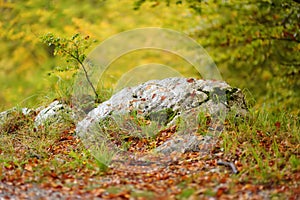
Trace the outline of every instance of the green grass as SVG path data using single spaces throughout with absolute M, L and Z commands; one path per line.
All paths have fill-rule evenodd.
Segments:
M 300 161 L 300 152 L 299 145 L 300 141 L 299 130 L 299 116 L 291 116 L 286 113 L 270 113 L 263 109 L 259 111 L 255 110 L 251 110 L 246 118 L 242 119 L 237 119 L 233 116 L 227 118 L 227 130 L 221 135 L 222 143 L 225 153 L 230 159 L 242 161 L 242 164 L 247 167 L 243 170 L 242 174 L 247 174 L 249 178 L 253 179 L 259 183 L 266 183 L 271 181 L 280 182 L 284 177 L 284 176 L 292 171 L 300 170 L 299 159 Z
M 80 148 L 80 152 L 75 152 L 70 148 L 62 152 L 57 149 L 58 143 L 64 141 L 64 135 L 73 129 L 74 125 L 66 114 L 63 122 L 45 122 L 43 126 L 35 127 L 34 120 L 36 113 L 32 112 L 27 115 L 22 114 L 21 110 L 16 109 L 12 111 L 5 119 L 4 123 L 0 125 L 0 152 L 1 150 L 0 159 L 0 166 L 4 166 L 13 165 L 20 169 L 24 168 L 26 163 L 31 163 L 32 159 L 44 160 L 46 162 L 50 161 L 50 166 L 57 170 L 57 168 L 62 169 L 61 167 L 69 169 L 75 169 L 85 162 L 86 158 L 82 156 L 75 156 L 86 153 L 85 152 L 84 148 Z M 67 158 L 71 158 L 72 162 L 64 162 L 64 165 L 57 160 L 64 160 Z M 49 169 L 47 168 L 36 168 L 37 172 L 41 173 L 41 171 Z M 59 151 L 60 154 L 52 157 L 55 151 Z
M 0 168 L 3 172 L 0 177 L 1 180 L 9 180 L 8 172 L 13 171 L 17 174 L 25 171 L 29 174 L 25 182 L 45 184 L 49 181 L 49 176 L 56 180 L 71 176 L 79 180 L 84 176 L 99 177 L 105 177 L 107 173 L 112 173 L 114 169 L 110 165 L 115 156 L 119 153 L 110 145 L 118 145 L 122 151 L 135 150 L 134 145 L 138 145 L 140 140 L 144 146 L 149 145 L 148 149 L 143 147 L 145 152 L 153 147 L 153 133 L 158 133 L 160 129 L 156 129 L 145 119 L 134 116 L 127 116 L 130 123 L 125 121 L 118 122 L 114 121 L 105 121 L 94 130 L 97 138 L 89 138 L 98 140 L 97 145 L 90 144 L 82 138 L 82 142 L 74 136 L 74 124 L 67 120 L 62 123 L 49 123 L 38 128 L 34 127 L 34 117 L 37 113 L 32 113 L 24 116 L 19 109 L 11 112 L 0 126 Z M 299 116 L 293 116 L 286 113 L 272 113 L 262 108 L 258 110 L 252 108 L 244 118 L 237 118 L 234 113 L 228 113 L 225 123 L 225 129 L 220 136 L 219 149 L 223 160 L 235 162 L 241 173 L 226 178 L 231 180 L 229 191 L 234 191 L 237 185 L 253 184 L 271 188 L 280 185 L 293 186 L 293 180 L 300 171 L 300 155 Z M 193 196 L 198 191 L 193 184 L 194 176 L 184 178 L 187 180 L 186 187 L 179 187 L 181 192 L 176 194 L 178 199 L 185 199 Z M 209 116 L 200 114 L 198 119 L 201 126 L 199 128 L 200 134 L 205 134 Z M 208 196 L 214 196 L 218 194 L 213 188 L 209 187 L 201 194 Z M 137 192 L 136 195 L 132 189 L 132 195 L 149 197 L 152 193 Z M 126 125 L 134 126 L 136 132 L 125 132 Z M 215 158 L 214 154 L 203 158 L 206 163 Z M 69 182 L 65 182 L 65 187 L 73 188 L 78 186 Z M 218 178 L 214 177 L 210 181 L 217 182 Z M 124 127 L 118 126 L 122 122 Z M 278 197 L 284 197 L 282 193 Z M 87 188 L 92 186 L 88 184 Z
M 109 148 L 109 146 L 107 142 L 103 141 L 99 144 L 95 145 L 90 148 L 90 151 L 100 171 L 104 172 L 108 170 L 113 158 L 117 153 L 118 152 L 113 149 Z

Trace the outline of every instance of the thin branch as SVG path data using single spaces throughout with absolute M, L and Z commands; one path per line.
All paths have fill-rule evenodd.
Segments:
M 234 164 L 235 163 L 230 162 L 226 162 L 219 160 L 218 162 L 217 160 L 217 165 L 222 165 L 228 167 L 230 167 L 232 171 L 234 174 L 238 174 L 239 172 Z
M 97 94 L 96 90 L 89 77 L 86 69 L 84 65 L 81 61 L 78 60 L 78 61 L 83 69 L 87 80 L 90 85 L 91 86 L 96 98 L 97 101 L 98 98 L 98 92 Z
M 300 66 L 300 63 L 287 63 L 281 62 L 278 64 L 285 66 Z
M 252 38 L 252 40 L 272 40 L 287 41 L 300 43 L 300 40 L 298 40 L 295 38 L 279 38 L 271 36 L 272 37 L 262 37 Z
M 86 68 L 83 63 L 78 57 L 74 55 L 70 52 L 64 49 L 62 49 L 63 51 L 69 55 L 78 62 L 84 71 L 85 76 L 94 93 L 97 100 L 98 98 L 98 94 L 88 75 L 88 73 L 86 69 Z
M 294 12 L 294 10 L 290 10 L 292 11 L 287 15 L 289 16 L 287 16 L 282 20 L 281 25 L 283 25 L 284 28 L 286 28 L 286 24 L 287 22 Z

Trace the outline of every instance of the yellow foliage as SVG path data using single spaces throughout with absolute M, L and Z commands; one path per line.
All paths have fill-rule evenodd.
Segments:
M 0 8 L 7 9 L 11 9 L 15 6 L 14 5 L 13 3 L 2 0 L 0 2 Z
M 40 43 L 39 37 L 46 33 L 51 32 L 62 37 L 69 37 L 77 33 L 88 35 L 100 43 L 113 35 L 130 29 L 148 27 L 159 27 L 168 28 L 186 33 L 194 38 L 202 45 L 206 47 L 209 53 L 222 69 L 222 73 L 233 76 L 238 73 L 229 69 L 234 66 L 236 70 L 240 68 L 244 77 L 251 73 L 246 70 L 256 64 L 264 64 L 263 69 L 271 66 L 272 70 L 277 71 L 274 52 L 281 49 L 272 47 L 274 41 L 267 40 L 255 41 L 251 39 L 261 37 L 271 37 L 280 38 L 292 31 L 283 32 L 284 27 L 279 25 L 267 29 L 262 25 L 247 22 L 263 15 L 257 9 L 255 16 L 242 15 L 238 9 L 227 9 L 223 1 L 206 1 L 201 4 L 201 15 L 188 8 L 188 4 L 175 5 L 172 1 L 169 7 L 164 3 L 155 4 L 152 0 L 146 1 L 139 10 L 133 10 L 133 1 L 126 1 L 112 0 L 103 2 L 97 1 L 89 1 L 83 2 L 78 0 L 50 1 L 33 0 L 19 1 L 10 1 L 0 0 L 1 13 L 0 18 L 0 71 L 0 104 L 7 106 L 21 101 L 26 97 L 52 90 L 56 84 L 57 78 L 49 78 L 46 74 L 57 66 L 63 63 L 51 55 L 53 49 Z M 163 64 L 169 65 L 183 73 L 194 76 L 193 70 L 186 63 L 175 56 L 171 56 L 164 52 L 156 54 L 146 53 L 132 53 L 116 60 L 106 73 L 113 85 L 116 79 L 134 66 L 140 65 L 151 62 L 164 62 Z M 267 20 L 279 20 L 283 17 L 282 13 L 271 13 L 270 17 L 266 15 Z M 269 81 L 273 79 L 268 71 L 264 71 L 257 76 Z M 296 44 L 283 53 L 295 50 L 291 54 L 300 51 L 300 44 Z M 258 6 L 250 2 L 243 9 L 255 10 Z M 55 74 L 64 79 L 72 78 L 70 73 Z M 226 1 L 226 3 L 241 6 L 241 1 Z M 234 78 L 229 80 L 240 86 L 241 79 Z M 36 100 L 33 97 L 28 102 Z M 92 47 L 87 50 L 92 51 Z M 248 24 L 252 26 L 243 26 Z M 265 62 L 269 62 L 268 66 Z

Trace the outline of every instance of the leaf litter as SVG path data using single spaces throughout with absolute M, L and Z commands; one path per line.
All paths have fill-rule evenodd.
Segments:
M 9 151 L 1 144 L 0 153 L 1 158 L 0 167 L 0 199 L 7 199 L 17 198 L 24 199 L 89 199 L 192 199 L 267 199 L 271 197 L 295 199 L 300 198 L 300 171 L 297 163 L 299 156 L 299 151 L 292 149 L 298 145 L 288 140 L 277 140 L 277 152 L 272 152 L 275 155 L 271 158 L 266 158 L 266 154 L 259 152 L 268 162 L 271 174 L 269 178 L 261 176 L 265 172 L 258 160 L 245 156 L 247 141 L 239 141 L 235 148 L 234 154 L 224 151 L 224 140 L 222 136 L 215 146 L 211 149 L 209 153 L 204 155 L 199 152 L 191 152 L 171 154 L 171 162 L 166 162 L 161 166 L 150 158 L 147 166 L 142 165 L 146 163 L 120 163 L 113 165 L 106 171 L 100 171 L 89 151 L 85 149 L 79 138 L 74 135 L 74 125 L 60 131 L 57 138 L 45 148 L 42 157 L 38 152 L 34 153 L 18 138 L 12 138 L 11 145 L 14 149 Z M 138 152 L 142 155 L 154 146 L 159 145 L 173 135 L 177 127 L 171 127 L 160 132 L 155 140 L 138 139 L 133 137 L 127 140 L 131 143 L 127 152 Z M 291 151 L 297 155 L 290 158 L 296 167 L 288 172 L 281 160 L 276 159 L 276 155 L 287 153 L 285 151 Z M 264 149 L 269 149 L 275 142 L 263 131 L 257 129 L 256 136 L 260 138 L 258 145 Z M 274 166 L 278 167 L 285 171 L 283 175 L 274 173 Z M 275 131 L 281 128 L 279 123 L 275 123 Z M 13 134 L 20 134 L 20 127 L 13 127 L 19 132 Z M 139 170 L 144 167 L 151 170 Z M 228 130 L 227 134 L 235 134 Z M 126 171 L 121 167 L 126 167 Z

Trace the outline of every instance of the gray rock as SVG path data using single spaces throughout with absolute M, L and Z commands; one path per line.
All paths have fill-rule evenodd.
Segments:
M 208 135 L 207 136 L 197 135 L 191 133 L 189 134 L 177 134 L 169 140 L 165 142 L 161 145 L 154 149 L 154 152 L 159 153 L 167 154 L 171 154 L 173 152 L 185 153 L 188 152 L 198 152 L 207 153 L 210 149 L 215 143 L 215 141 L 213 137 Z
M 192 128 L 197 126 L 197 117 L 200 112 L 208 113 L 214 119 L 213 124 L 217 124 L 220 119 L 225 118 L 226 113 L 233 108 L 239 114 L 243 114 L 247 110 L 243 95 L 240 89 L 233 88 L 223 81 L 205 80 L 198 80 L 191 78 L 181 78 L 175 77 L 161 80 L 152 80 L 134 87 L 125 88 L 111 97 L 108 101 L 104 102 L 88 113 L 87 117 L 78 123 L 76 127 L 76 133 L 81 137 L 96 134 L 94 127 L 98 125 L 100 121 L 107 119 L 109 117 L 117 115 L 128 115 L 129 113 L 136 112 L 138 116 L 148 117 L 151 120 L 157 120 L 157 118 L 166 124 L 174 123 L 174 118 L 179 117 L 185 121 L 185 125 L 182 132 L 185 135 L 180 135 L 171 139 L 163 146 L 157 149 L 162 152 L 174 151 L 197 151 L 198 146 L 203 142 L 203 138 L 198 140 L 195 135 L 190 135 L 196 130 Z M 171 119 L 169 117 L 169 112 L 176 117 Z M 215 131 L 217 126 L 212 127 Z M 207 137 L 206 141 L 211 141 Z
M 67 105 L 62 103 L 57 100 L 50 104 L 45 108 L 40 108 L 36 110 L 40 110 L 40 111 L 36 117 L 34 123 L 36 127 L 47 124 L 52 123 L 50 124 L 57 123 L 64 122 L 64 121 L 72 119 L 73 115 L 74 115 L 72 109 L 68 106 Z

